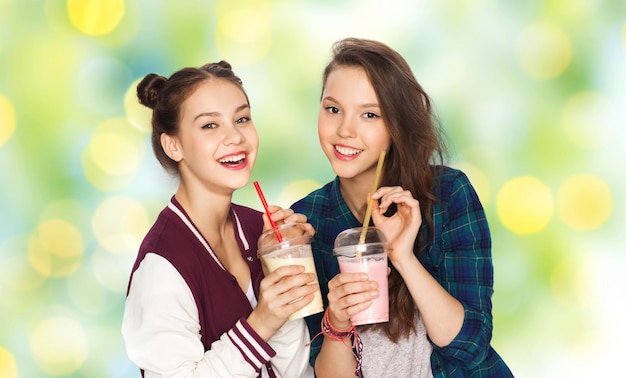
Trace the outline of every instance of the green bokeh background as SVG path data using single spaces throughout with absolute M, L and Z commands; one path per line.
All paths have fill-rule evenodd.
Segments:
M 127 360 L 120 332 L 127 280 L 140 240 L 177 185 L 156 163 L 149 144 L 148 113 L 137 104 L 133 93 L 137 80 L 151 72 L 167 75 L 180 68 L 223 59 L 229 60 L 247 88 L 262 146 L 252 180 L 259 180 L 270 202 L 285 206 L 334 177 L 318 145 L 316 127 L 321 74 L 333 42 L 347 35 L 382 40 L 403 54 L 434 102 L 451 147 L 449 164 L 463 169 L 474 183 L 485 206 L 493 233 L 495 276 L 493 344 L 518 377 L 578 377 L 619 375 L 626 328 L 622 315 L 626 309 L 625 203 L 626 81 L 626 2 L 618 0 L 491 1 L 487 0 L 431 1 L 308 1 L 267 0 L 243 1 L 59 0 L 37 1 L 0 0 L 0 303 L 0 377 L 138 377 L 138 369 Z M 250 184 L 235 195 L 238 202 L 260 209 L 255 191 Z

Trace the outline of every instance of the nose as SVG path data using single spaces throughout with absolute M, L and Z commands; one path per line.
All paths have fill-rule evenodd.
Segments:
M 347 138 L 354 138 L 356 134 L 356 127 L 349 117 L 343 117 L 337 128 L 337 133 L 340 137 Z
M 227 145 L 236 145 L 242 143 L 245 139 L 245 138 L 241 131 L 237 126 L 238 125 L 231 124 L 233 125 L 228 126 L 225 137 L 224 138 L 224 144 Z

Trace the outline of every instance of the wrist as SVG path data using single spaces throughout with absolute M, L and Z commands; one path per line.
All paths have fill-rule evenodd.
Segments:
M 271 327 L 267 327 L 265 322 L 260 319 L 256 311 L 252 311 L 246 320 L 250 326 L 264 341 L 268 341 L 275 332 L 277 330 L 272 330 Z
M 391 262 L 394 268 L 402 275 L 409 271 L 414 272 L 416 267 L 421 267 L 421 264 L 416 256 L 412 252 L 401 257 L 400 259 L 390 259 Z
M 355 349 L 356 365 L 355 374 L 356 378 L 361 376 L 360 372 L 361 368 L 362 358 L 363 344 L 357 331 L 355 326 L 351 325 L 345 330 L 339 330 L 333 327 L 333 326 L 330 322 L 328 307 L 324 314 L 321 327 L 325 338 L 340 342 L 354 349 Z M 350 341 L 349 345 L 346 341 Z
M 347 322 L 343 322 L 339 321 L 332 316 L 329 310 L 329 308 L 327 308 L 325 312 L 324 316 L 326 319 L 327 323 L 326 323 L 333 331 L 340 332 L 349 332 L 352 326 L 352 325 L 349 319 Z
M 330 314 L 327 308 L 324 314 L 321 327 L 324 335 L 329 337 L 335 340 L 342 341 L 351 338 L 355 331 L 355 327 L 351 325 L 345 328 L 338 328 L 334 326 L 330 319 Z

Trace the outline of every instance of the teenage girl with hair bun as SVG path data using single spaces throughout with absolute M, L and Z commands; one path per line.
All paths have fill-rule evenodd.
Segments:
M 195 68 L 183 68 L 168 78 L 150 73 L 137 86 L 139 102 L 152 109 L 152 146 L 157 159 L 168 172 L 179 178 L 178 188 L 143 240 L 129 280 L 122 330 L 128 356 L 141 370 L 143 377 L 312 377 L 306 345 L 310 338 L 303 319 L 289 321 L 288 316 L 311 302 L 318 285 L 308 285 L 316 276 L 304 272 L 304 267 L 294 265 L 280 268 L 264 277 L 261 264 L 257 257 L 257 241 L 263 230 L 271 227 L 267 217 L 256 210 L 232 203 L 233 192 L 248 183 L 257 156 L 258 138 L 251 116 L 250 104 L 241 82 L 226 61 Z M 310 234 L 314 233 L 305 216 L 271 205 L 272 219 L 278 223 L 302 222 Z

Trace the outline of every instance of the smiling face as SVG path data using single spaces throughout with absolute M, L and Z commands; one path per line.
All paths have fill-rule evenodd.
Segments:
M 318 132 L 321 145 L 323 150 L 330 162 L 334 172 L 341 178 L 361 181 L 372 182 L 380 152 L 389 148 L 391 139 L 381 115 L 381 111 L 376 94 L 364 70 L 359 67 L 338 66 L 329 74 L 324 86 L 318 120 Z
M 178 162 L 182 181 L 187 186 L 198 185 L 216 192 L 231 192 L 246 185 L 249 181 L 258 150 L 258 136 L 251 118 L 250 107 L 244 93 L 235 85 L 227 80 L 214 78 L 202 82 L 196 89 L 182 104 L 179 133 L 174 137 L 162 133 L 162 144 L 169 157 Z

